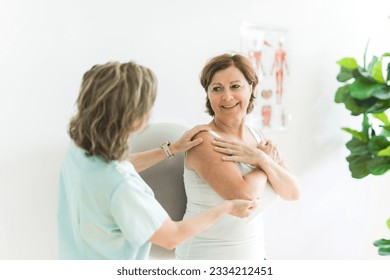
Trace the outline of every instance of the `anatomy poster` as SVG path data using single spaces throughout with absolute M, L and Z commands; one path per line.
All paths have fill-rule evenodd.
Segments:
M 259 81 L 257 96 L 254 109 L 252 113 L 248 115 L 248 122 L 256 126 L 260 125 L 263 129 L 278 130 L 284 130 L 287 126 L 291 116 L 286 110 L 284 99 L 289 94 L 288 85 L 290 79 L 289 66 L 289 60 L 287 32 L 282 30 L 266 28 L 247 22 L 243 22 L 241 26 L 241 44 L 242 52 L 249 57 L 258 73 Z

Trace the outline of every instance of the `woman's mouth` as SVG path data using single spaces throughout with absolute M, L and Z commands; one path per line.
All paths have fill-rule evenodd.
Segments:
M 239 102 L 233 105 L 222 105 L 221 107 L 224 109 L 231 109 L 239 105 L 241 103 Z

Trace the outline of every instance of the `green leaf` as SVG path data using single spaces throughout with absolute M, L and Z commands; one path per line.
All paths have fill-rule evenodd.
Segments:
M 346 143 L 346 147 L 351 151 L 351 154 L 360 155 L 365 155 L 370 154 L 370 152 L 366 143 L 354 137 L 351 140 Z
M 380 249 L 379 247 L 378 253 L 379 255 L 384 256 L 389 256 L 390 254 L 390 247 L 381 247 Z
M 341 129 L 349 133 L 354 137 L 359 140 L 364 144 L 361 145 L 365 145 L 365 144 L 367 141 L 367 136 L 363 133 L 356 130 L 355 130 L 348 128 L 343 128 Z
M 389 218 L 386 223 L 388 228 L 389 230 L 390 228 L 390 218 Z
M 381 83 L 385 83 L 385 81 L 383 77 L 382 70 L 382 64 L 381 60 L 378 60 L 374 65 L 371 71 L 372 76 L 377 82 Z
M 387 80 L 387 85 L 389 85 L 390 81 L 390 63 L 388 63 L 387 68 L 387 75 L 386 82 Z
M 379 157 L 375 157 L 368 161 L 367 164 L 367 168 L 371 174 L 376 175 L 381 175 L 387 172 L 390 168 L 390 158 Z
M 390 57 L 390 52 L 387 52 L 383 54 L 382 57 Z
M 367 167 L 367 163 L 371 158 L 369 154 L 361 156 L 362 155 L 357 155 L 351 154 L 346 158 L 349 163 L 349 169 L 353 178 L 360 179 L 365 177 L 370 174 L 370 173 Z
M 381 84 L 376 84 L 371 82 L 367 79 L 357 79 L 349 86 L 351 97 L 361 100 L 367 99 L 371 97 L 378 91 L 385 89 L 385 85 Z
M 373 103 L 369 99 L 362 101 L 360 99 L 360 103 L 361 102 L 367 103 L 366 105 L 368 105 L 368 100 L 369 101 L 370 101 L 371 106 L 367 106 L 369 107 L 366 110 L 367 113 L 378 113 L 386 111 L 390 106 L 390 99 L 386 100 L 382 100 L 374 98 L 372 98 Z
M 385 148 L 379 151 L 378 151 L 377 155 L 381 157 L 390 157 L 390 146 L 389 146 Z
M 376 83 L 377 83 L 371 75 L 371 73 L 364 68 L 359 66 L 358 68 L 353 70 L 352 73 L 353 77 L 357 80 L 367 80 L 367 82 Z
M 349 89 L 349 85 L 344 85 L 346 86 L 339 87 L 336 92 L 335 97 L 335 102 L 338 103 L 344 103 L 344 101 L 348 98 L 350 94 Z
M 386 137 L 390 137 L 390 125 L 388 126 L 382 126 L 383 129 L 382 130 L 379 135 L 385 136 Z
M 373 94 L 373 96 L 381 100 L 389 100 L 390 98 L 390 88 L 383 87 L 383 88 L 377 91 Z
M 341 66 L 340 71 L 336 78 L 338 82 L 345 82 L 353 78 L 352 71 L 349 69 Z
M 390 125 L 389 119 L 388 118 L 386 114 L 387 113 L 382 112 L 381 113 L 373 114 L 371 115 L 375 118 L 381 121 L 386 125 Z
M 373 98 L 368 99 L 364 100 L 359 100 L 352 97 L 348 94 L 344 102 L 345 107 L 349 110 L 350 110 L 352 115 L 356 116 L 366 112 L 373 106 L 376 104 L 377 99 Z
M 374 55 L 370 63 L 367 68 L 368 71 L 366 72 L 372 73 L 372 68 L 373 70 L 374 66 L 378 60 L 379 59 L 375 56 Z
M 390 255 L 390 240 L 385 239 L 381 239 L 376 241 L 372 244 L 377 247 L 378 247 L 378 254 L 383 256 L 387 256 Z
M 380 136 L 375 136 L 368 140 L 368 147 L 372 154 L 376 154 L 380 151 L 384 149 L 390 145 L 390 143 L 386 138 L 386 137 L 379 135 Z
M 372 244 L 377 247 L 384 246 L 390 246 L 390 240 L 385 239 L 381 239 L 376 241 Z
M 359 67 L 355 59 L 353 58 L 344 58 L 336 62 L 340 65 L 340 66 L 348 69 L 353 70 Z

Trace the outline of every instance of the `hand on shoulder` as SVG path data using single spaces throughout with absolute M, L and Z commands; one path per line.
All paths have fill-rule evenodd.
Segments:
M 206 133 L 212 129 L 209 125 L 197 125 L 191 129 L 187 130 L 182 136 L 181 138 L 171 145 L 171 149 L 174 154 L 175 154 L 179 152 L 184 152 L 196 146 L 197 146 L 203 142 L 202 138 L 198 136 L 199 134 Z

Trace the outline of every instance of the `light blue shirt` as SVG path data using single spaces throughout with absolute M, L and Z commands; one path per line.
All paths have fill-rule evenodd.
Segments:
M 96 156 L 89 157 L 85 155 L 85 150 L 78 148 L 72 141 L 65 156 L 61 170 L 59 189 L 58 222 L 59 248 L 59 259 L 147 259 L 151 248 L 150 238 L 168 217 L 167 213 L 154 197 L 153 191 L 143 180 L 136 171 L 131 163 L 127 161 L 113 161 L 108 163 Z

